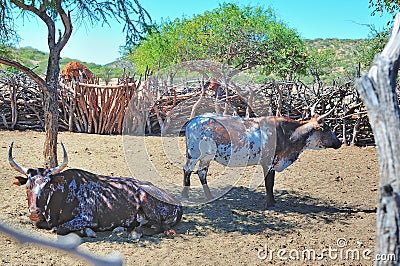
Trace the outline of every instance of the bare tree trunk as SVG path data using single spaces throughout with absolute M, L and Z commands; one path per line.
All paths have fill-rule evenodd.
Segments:
M 44 145 L 44 152 L 45 164 L 50 167 L 54 167 L 58 165 L 57 156 L 57 147 L 58 127 L 59 129 L 58 121 L 59 111 L 58 100 L 59 76 L 60 70 L 59 66 L 60 50 L 56 48 L 50 49 L 50 53 L 49 58 L 46 76 L 46 80 L 47 88 L 44 92 L 44 116 L 46 137 Z
M 392 256 L 390 261 L 376 260 L 375 265 L 400 265 L 400 152 L 400 140 L 399 136 L 400 126 L 400 114 L 397 96 L 396 95 L 396 79 L 399 67 L 400 51 L 400 14 L 397 14 L 391 36 L 382 53 L 376 57 L 369 71 L 368 75 L 363 75 L 361 79 L 357 80 L 357 85 L 360 95 L 368 109 L 369 119 L 373 130 L 379 158 L 380 170 L 380 184 L 377 211 L 377 235 L 375 251 L 375 256 Z

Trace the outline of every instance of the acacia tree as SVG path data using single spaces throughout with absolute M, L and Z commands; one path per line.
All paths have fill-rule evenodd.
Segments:
M 149 31 L 144 40 L 137 45 L 132 47 L 128 53 L 128 57 L 133 60 L 139 71 L 144 71 L 147 66 L 151 68 L 166 67 L 185 61 L 196 60 L 210 60 L 234 66 L 236 69 L 243 70 L 258 66 L 266 74 L 274 73 L 281 77 L 290 78 L 297 74 L 306 71 L 305 60 L 307 56 L 305 45 L 295 30 L 288 27 L 282 22 L 277 19 L 272 9 L 265 9 L 261 7 L 254 7 L 248 6 L 241 8 L 237 4 L 226 3 L 211 11 L 207 11 L 192 18 L 182 18 L 156 25 Z
M 400 11 L 400 4 L 398 0 L 369 0 L 369 8 L 372 8 L 372 12 L 371 15 L 373 16 L 377 14 L 381 14 L 385 11 L 391 14 L 393 14 L 393 16 L 398 12 Z M 390 24 L 394 21 L 393 20 L 389 20 L 387 24 L 389 25 Z
M 6 57 L 0 53 L 0 63 L 16 68 L 34 80 L 43 91 L 44 99 L 44 117 L 46 136 L 44 147 L 44 153 L 45 161 L 48 166 L 53 167 L 57 165 L 57 145 L 58 123 L 58 96 L 57 91 L 59 87 L 58 81 L 60 70 L 59 64 L 60 58 L 60 53 L 67 43 L 71 36 L 73 28 L 73 24 L 89 23 L 93 25 L 97 23 L 108 24 L 110 20 L 116 20 L 121 23 L 124 23 L 124 30 L 126 33 L 126 41 L 128 45 L 132 45 L 136 43 L 144 32 L 147 27 L 147 23 L 151 21 L 149 14 L 142 7 L 137 0 L 132 1 L 128 0 L 95 1 L 77 0 L 43 0 L 39 1 L 31 0 L 0 0 L 0 36 L 1 46 L 6 46 L 10 44 L 10 40 L 15 40 L 16 34 L 14 25 L 16 13 L 23 16 L 31 16 L 39 18 L 47 27 L 47 35 L 49 54 L 46 76 L 44 79 L 25 66 L 16 61 Z

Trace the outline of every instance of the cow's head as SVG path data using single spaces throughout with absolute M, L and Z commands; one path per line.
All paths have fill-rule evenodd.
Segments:
M 64 158 L 62 164 L 56 167 L 52 168 L 25 168 L 20 166 L 13 160 L 12 153 L 13 141 L 9 148 L 8 159 L 11 167 L 27 177 L 14 177 L 17 179 L 14 182 L 15 185 L 26 185 L 28 202 L 29 210 L 31 214 L 30 218 L 35 222 L 36 219 L 38 219 L 37 214 L 39 212 L 38 208 L 36 204 L 36 200 L 40 195 L 45 185 L 51 180 L 52 176 L 60 172 L 67 166 L 68 162 L 68 158 L 67 153 L 63 144 L 61 142 L 62 150 L 63 148 Z
M 327 124 L 323 121 L 323 117 L 318 115 L 319 114 L 314 114 L 310 121 L 308 123 L 310 127 L 312 124 L 312 130 L 310 135 L 307 140 L 307 144 L 308 148 L 315 149 L 319 149 L 332 148 L 336 149 L 340 148 L 342 143 L 340 141 L 334 133 Z
M 317 103 L 312 107 L 311 112 L 312 118 L 308 121 L 307 121 L 295 130 L 290 138 L 292 141 L 296 141 L 302 139 L 305 141 L 305 147 L 318 150 L 328 148 L 332 148 L 337 149 L 341 147 L 341 142 L 330 128 L 323 120 L 334 111 L 334 108 L 322 116 L 314 112 Z

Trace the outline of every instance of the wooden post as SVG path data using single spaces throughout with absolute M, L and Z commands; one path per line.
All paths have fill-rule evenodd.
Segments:
M 11 111 L 11 123 L 10 128 L 13 130 L 17 122 L 18 113 L 17 112 L 17 106 L 16 91 L 16 87 L 14 83 L 14 82 L 8 84 L 9 86 L 10 95 Z
M 350 144 L 351 146 L 355 146 L 356 145 L 357 137 L 357 136 L 359 132 L 359 127 L 361 123 L 362 117 L 362 116 L 359 112 L 358 117 L 355 124 L 353 128 L 352 140 Z
M 357 88 L 368 110 L 369 119 L 373 130 L 379 158 L 380 172 L 380 176 L 379 193 L 377 211 L 377 235 L 375 251 L 376 255 L 394 256 L 391 261 L 376 260 L 375 265 L 400 265 L 400 145 L 400 140 L 399 136 L 400 126 L 400 114 L 397 96 L 396 95 L 396 80 L 399 66 L 400 54 L 400 13 L 396 15 L 392 34 L 382 53 L 375 58 L 368 74 L 363 74 L 361 78 L 357 80 Z
M 74 103 L 74 98 L 71 97 L 68 108 L 69 113 L 68 124 L 68 130 L 71 132 L 73 132 L 73 128 L 74 114 L 74 108 L 75 110 L 74 106 L 73 101 Z
M 346 116 L 343 114 L 346 114 L 345 102 L 344 104 L 343 102 L 342 109 L 343 116 L 342 121 L 342 132 L 343 138 L 342 143 L 346 145 L 347 145 L 346 130 Z

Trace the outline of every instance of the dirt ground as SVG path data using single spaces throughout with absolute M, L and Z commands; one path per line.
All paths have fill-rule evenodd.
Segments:
M 303 265 L 372 265 L 375 234 L 375 216 L 378 180 L 378 161 L 375 147 L 343 147 L 337 150 L 307 151 L 302 154 L 297 162 L 281 173 L 276 174 L 275 195 L 278 203 L 276 210 L 264 210 L 265 188 L 261 185 L 256 190 L 248 189 L 248 171 L 243 172 L 244 177 L 225 195 L 212 203 L 185 207 L 182 222 L 175 228 L 179 236 L 174 238 L 168 238 L 161 234 L 136 241 L 131 240 L 125 235 L 113 235 L 109 232 L 99 233 L 97 238 L 83 238 L 82 248 L 97 254 L 122 253 L 126 265 Z M 29 220 L 25 188 L 13 185 L 13 177 L 19 174 L 9 167 L 7 153 L 10 142 L 14 140 L 14 157 L 16 162 L 26 167 L 43 167 L 43 151 L 44 133 L 36 132 L 0 131 L 0 221 L 25 232 L 53 239 L 57 236 L 49 231 L 36 229 Z M 65 144 L 69 157 L 69 167 L 87 170 L 97 174 L 131 176 L 125 156 L 122 136 L 111 136 L 69 133 L 59 133 L 59 139 Z M 19 244 L 13 237 L 0 233 L 0 265 L 87 265 L 86 261 L 63 252 L 30 244 L 26 245 Z M 160 148 L 160 137 L 146 137 L 147 157 L 138 150 L 132 154 L 136 163 L 145 165 L 150 160 L 161 172 L 180 184 L 182 176 L 181 164 L 168 162 Z M 218 166 L 214 164 L 210 169 L 210 176 L 217 175 Z M 192 176 L 193 184 L 198 176 Z M 138 168 L 137 173 L 145 170 Z

